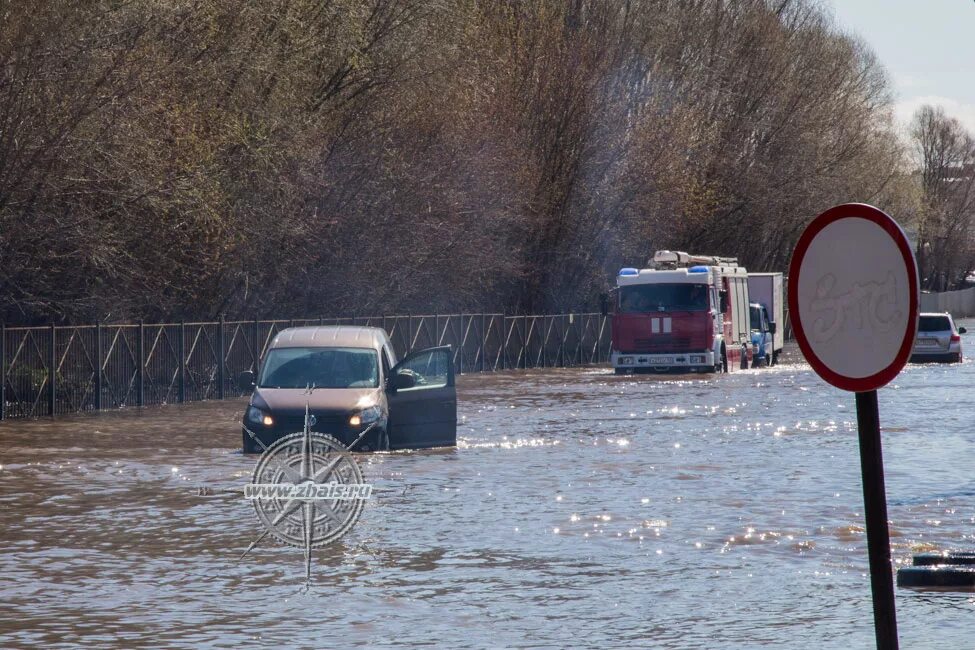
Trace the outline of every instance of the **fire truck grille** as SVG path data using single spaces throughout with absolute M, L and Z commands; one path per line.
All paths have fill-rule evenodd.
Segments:
M 638 338 L 634 339 L 634 350 L 631 352 L 661 352 L 690 351 L 692 340 L 690 336 L 656 336 L 651 338 Z

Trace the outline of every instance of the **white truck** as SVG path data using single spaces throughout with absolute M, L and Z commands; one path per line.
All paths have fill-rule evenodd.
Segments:
M 774 325 L 769 333 L 771 341 L 771 361 L 773 365 L 777 363 L 778 357 L 784 346 L 784 310 L 783 273 L 748 273 L 748 292 L 751 303 L 761 305 L 764 309 L 770 323 Z M 757 325 L 753 323 L 753 328 Z

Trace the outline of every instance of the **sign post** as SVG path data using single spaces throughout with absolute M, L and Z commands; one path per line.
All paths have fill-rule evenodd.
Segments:
M 896 221 L 878 209 L 864 204 L 844 204 L 828 210 L 812 221 L 800 237 L 790 264 L 788 302 L 797 343 L 816 373 L 833 386 L 856 393 L 856 403 L 868 549 L 877 647 L 883 650 L 896 650 L 898 646 L 877 395 L 877 389 L 892 381 L 908 360 L 917 330 L 919 295 L 917 267 L 909 242 Z

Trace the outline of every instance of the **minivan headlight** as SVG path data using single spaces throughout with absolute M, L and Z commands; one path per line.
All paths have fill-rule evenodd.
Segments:
M 272 426 L 274 422 L 271 415 L 254 406 L 249 406 L 246 417 L 249 421 L 266 426 Z
M 350 417 L 349 424 L 353 426 L 359 426 L 365 424 L 370 424 L 380 419 L 381 415 L 381 409 L 377 406 L 371 406 Z

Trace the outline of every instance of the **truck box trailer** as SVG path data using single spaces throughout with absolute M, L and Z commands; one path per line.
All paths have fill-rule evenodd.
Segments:
M 748 292 L 751 302 L 760 304 L 764 306 L 770 319 L 776 325 L 773 335 L 773 350 L 772 357 L 774 365 L 784 346 L 785 326 L 784 309 L 784 282 L 782 273 L 771 272 L 773 273 L 748 273 Z

